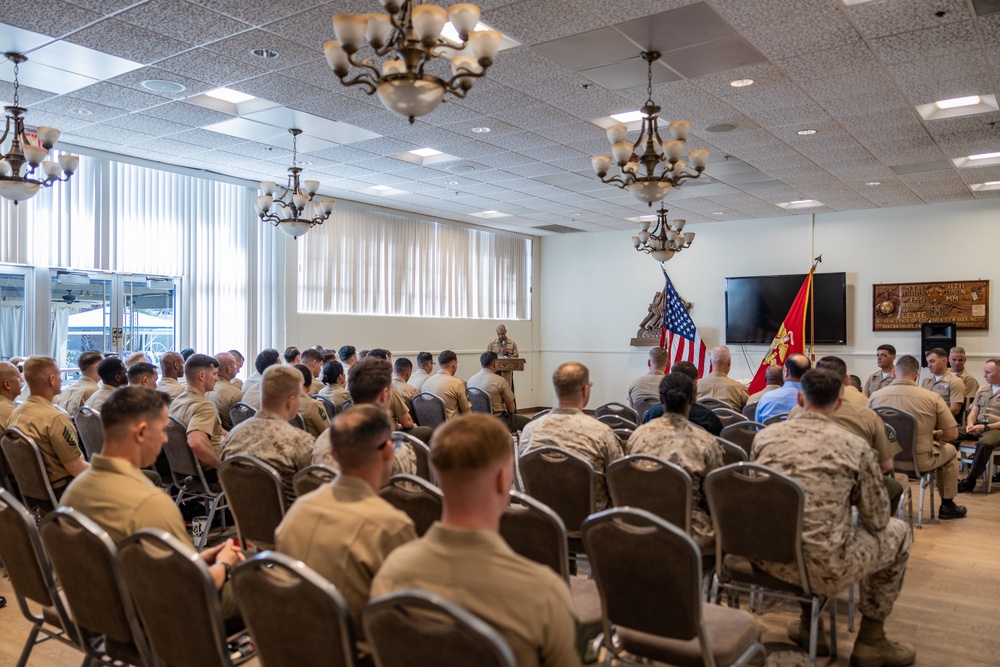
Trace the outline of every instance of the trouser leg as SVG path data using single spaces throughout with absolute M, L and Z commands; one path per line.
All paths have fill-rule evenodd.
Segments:
M 942 500 L 952 500 L 958 493 L 958 464 L 957 451 L 953 445 L 945 443 L 936 447 L 938 455 L 935 461 L 936 465 L 932 467 L 938 468 L 937 477 L 937 484 Z
M 907 525 L 901 521 L 892 519 L 884 530 L 877 534 L 878 560 L 884 566 L 864 577 L 864 583 L 858 607 L 863 616 L 877 621 L 884 621 L 891 611 L 900 592 L 912 543 L 911 534 Z
M 971 468 L 968 474 L 968 478 L 972 479 L 976 479 L 986 471 L 988 463 L 993 454 L 994 449 L 1000 442 L 1000 432 L 990 431 L 983 434 L 978 440 Z
M 882 480 L 889 497 L 890 507 L 890 517 L 895 516 L 898 509 L 899 502 L 903 492 L 903 487 L 891 474 L 888 476 L 883 476 Z

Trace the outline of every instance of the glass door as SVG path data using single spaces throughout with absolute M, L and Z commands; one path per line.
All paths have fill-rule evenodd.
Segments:
M 173 278 L 127 275 L 121 277 L 121 308 L 123 336 L 121 354 L 125 357 L 135 352 L 144 352 L 153 364 L 158 364 L 161 356 L 167 351 L 174 349 L 176 325 L 175 320 L 175 306 L 176 284 Z
M 88 350 L 112 351 L 113 318 L 112 301 L 113 276 L 105 274 L 62 270 L 52 270 L 50 286 L 50 354 L 63 369 L 77 369 L 77 360 L 80 354 Z
M 26 357 L 32 345 L 26 338 L 27 329 L 26 324 L 30 319 L 30 305 L 32 301 L 30 293 L 31 282 L 29 278 L 30 269 L 12 266 L 0 266 L 0 360 L 6 361 L 16 357 Z

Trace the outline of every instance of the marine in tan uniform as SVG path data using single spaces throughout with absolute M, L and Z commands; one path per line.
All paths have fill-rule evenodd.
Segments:
M 300 356 L 301 364 L 308 368 L 312 378 L 308 393 L 312 395 L 318 394 L 326 387 L 320 378 L 322 373 L 323 361 L 323 354 L 314 348 L 310 348 L 303 351 Z
M 257 382 L 253 383 L 248 379 L 245 388 L 242 402 L 257 410 L 261 409 L 261 387 L 262 375 L 266 369 L 272 366 L 281 364 L 281 355 L 274 348 L 269 348 L 258 354 L 255 360 L 255 367 L 258 373 L 261 377 Z
M 186 390 L 170 404 L 169 415 L 186 427 L 188 444 L 204 468 L 213 469 L 218 467 L 220 460 L 219 455 L 222 439 L 226 433 L 222 427 L 217 408 L 205 395 L 214 388 L 217 379 L 218 363 L 213 357 L 203 354 L 192 354 L 185 363 Z
M 971 492 L 975 487 L 977 478 L 984 472 L 996 446 L 1000 443 L 1000 359 L 990 359 L 984 365 L 984 374 L 987 384 L 978 391 L 969 412 L 966 423 L 966 431 L 968 435 L 977 439 L 975 452 L 972 465 L 966 478 L 959 483 L 958 490 L 962 492 Z
M 957 346 L 950 349 L 948 362 L 951 372 L 963 382 L 966 388 L 966 398 L 971 399 L 975 397 L 979 390 L 980 386 L 978 380 L 970 373 L 965 368 L 967 358 L 965 348 Z
M 471 414 L 448 421 L 436 430 L 431 447 L 431 461 L 437 472 L 444 497 L 442 518 L 420 539 L 397 548 L 386 559 L 372 583 L 371 594 L 373 598 L 402 589 L 415 588 L 443 596 L 489 623 L 509 645 L 520 667 L 560 667 L 581 665 L 579 627 L 566 582 L 550 569 L 514 553 L 498 533 L 500 519 L 507 504 L 513 477 L 513 460 L 509 435 L 503 425 L 489 415 Z
M 876 361 L 879 369 L 869 375 L 864 384 L 862 391 L 864 396 L 869 397 L 875 392 L 892 384 L 894 380 L 894 366 L 896 355 L 896 351 L 895 347 L 889 344 L 882 344 L 877 347 L 876 356 Z
M 288 422 L 298 413 L 303 383 L 302 375 L 296 369 L 283 366 L 272 366 L 265 371 L 261 385 L 263 390 L 262 409 L 251 418 L 241 423 L 223 438 L 220 448 L 222 460 L 238 454 L 245 454 L 254 456 L 275 468 L 281 477 L 287 508 L 296 498 L 292 483 L 295 473 L 311 464 L 315 437 L 293 426 Z
M 783 367 L 776 365 L 769 365 L 765 372 L 765 376 L 766 386 L 761 390 L 749 396 L 747 401 L 747 405 L 755 405 L 764 394 L 779 388 L 784 385 Z
M 409 517 L 378 496 L 377 492 L 389 479 L 393 456 L 392 429 L 385 412 L 376 405 L 359 405 L 337 416 L 330 427 L 332 448 L 341 465 L 341 474 L 336 480 L 296 500 L 275 532 L 276 550 L 301 560 L 334 584 L 343 595 L 357 630 L 361 629 L 360 614 L 368 600 L 372 580 L 392 551 L 401 545 L 416 539 L 414 525 Z M 367 647 L 362 643 L 362 651 L 367 653 Z
M 392 365 L 387 361 L 374 357 L 363 359 L 352 366 L 349 392 L 354 405 L 375 403 L 383 407 L 395 429 L 408 434 L 428 444 L 433 430 L 428 427 L 416 425 L 403 398 L 392 386 Z
M 182 357 L 178 352 L 172 351 L 168 351 L 160 358 L 160 366 L 161 376 L 157 386 L 157 390 L 167 394 L 172 399 L 176 399 L 184 391 L 185 386 L 177 380 L 184 372 L 184 361 Z
M 805 491 L 802 533 L 803 560 L 813 593 L 833 597 L 858 580 L 863 580 L 858 608 L 863 616 L 851 659 L 851 665 L 909 665 L 915 658 L 915 650 L 909 645 L 887 639 L 883 626 L 900 592 L 912 541 L 907 524 L 888 515 L 888 500 L 878 468 L 876 453 L 867 443 L 835 424 L 832 418 L 844 380 L 833 372 L 818 368 L 803 375 L 800 399 L 804 412 L 793 419 L 772 425 L 758 433 L 753 443 L 753 461 L 791 476 Z M 757 564 L 771 575 L 790 583 L 800 583 L 797 567 L 767 562 Z M 801 621 L 789 626 L 789 636 L 800 645 L 808 645 L 809 616 L 808 605 L 803 605 Z M 852 517 L 852 506 L 857 508 L 857 524 Z
M 14 401 L 20 394 L 22 390 L 20 379 L 21 375 L 16 366 L 6 361 L 0 361 L 0 434 L 6 428 L 9 418 L 16 406 Z
M 637 411 L 636 403 L 638 399 L 644 396 L 658 396 L 660 383 L 665 374 L 664 370 L 669 362 L 669 353 L 661 347 L 652 347 L 649 353 L 647 361 L 648 372 L 633 380 L 630 384 L 627 391 L 628 405 Z
M 127 370 L 123 362 L 118 357 L 109 357 L 100 362 L 97 369 L 102 382 L 100 389 L 92 395 L 84 404 L 93 410 L 100 411 L 102 405 L 118 387 L 128 384 Z
M 962 381 L 949 371 L 947 366 L 948 358 L 946 352 L 943 348 L 933 348 L 927 352 L 926 359 L 931 376 L 921 381 L 921 387 L 932 391 L 941 396 L 957 421 L 962 418 L 965 405 L 965 398 L 966 390 L 965 385 Z
M 49 357 L 31 356 L 23 364 L 23 374 L 30 390 L 30 395 L 23 404 L 15 408 L 8 419 L 7 428 L 18 428 L 38 445 L 49 480 L 57 499 L 62 495 L 71 479 L 82 473 L 90 466 L 84 459 L 76 438 L 75 427 L 66 412 L 52 403 L 53 398 L 61 392 L 61 377 L 55 360 Z
M 399 357 L 394 363 L 393 369 L 394 371 L 392 383 L 392 387 L 398 392 L 405 402 L 407 407 L 412 415 L 413 409 L 412 402 L 412 398 L 418 394 L 420 390 L 408 382 L 411 377 L 413 366 L 411 361 L 405 357 Z
M 485 351 L 492 352 L 501 358 L 519 358 L 519 353 L 517 345 L 514 341 L 507 336 L 506 326 L 502 324 L 497 326 L 496 330 L 497 338 L 490 342 Z M 505 371 L 500 374 L 508 383 L 513 390 L 514 384 L 513 371 Z
M 315 440 L 329 425 L 329 418 L 324 405 L 318 400 L 311 398 L 309 393 L 312 380 L 310 372 L 304 364 L 296 364 L 292 368 L 300 373 L 303 383 L 300 387 L 298 414 L 302 417 L 306 432 Z M 261 385 L 263 391 L 263 381 Z
M 642 454 L 658 457 L 681 467 L 692 477 L 692 512 L 691 529 L 692 537 L 703 553 L 712 553 L 715 542 L 713 524 L 702 489 L 704 480 L 708 473 L 724 465 L 722 449 L 714 437 L 689 421 L 688 413 L 695 400 L 695 384 L 686 374 L 672 373 L 665 376 L 657 390 L 665 410 L 664 415 L 638 427 L 629 438 L 625 448 L 627 455 Z
M 511 433 L 522 431 L 529 422 L 529 418 L 516 413 L 514 393 L 507 382 L 497 371 L 497 357 L 495 353 L 487 351 L 480 356 L 481 370 L 468 381 L 468 386 L 486 392 L 491 398 L 491 413 L 505 423 Z
M 433 356 L 431 353 L 422 351 L 416 356 L 417 368 L 412 374 L 407 381 L 411 386 L 415 387 L 418 391 L 422 390 L 423 384 L 430 375 L 434 365 Z
M 350 395 L 344 386 L 346 379 L 344 373 L 343 365 L 338 361 L 330 361 L 324 365 L 321 377 L 325 387 L 319 392 L 320 396 L 334 403 L 338 410 L 342 407 L 343 403 L 350 399 Z
M 724 402 L 737 412 L 741 412 L 748 400 L 749 395 L 745 387 L 740 383 L 727 377 L 731 367 L 731 355 L 729 349 L 724 346 L 717 346 L 711 350 L 711 362 L 713 371 L 698 381 L 698 400 L 709 398 L 714 398 Z
M 78 380 L 66 387 L 57 398 L 55 403 L 64 409 L 72 418 L 83 404 L 99 389 L 99 376 L 97 372 L 97 367 L 104 359 L 104 355 L 95 349 L 81 354 L 78 359 L 78 365 L 81 374 Z
M 128 366 L 127 370 L 128 386 L 143 386 L 155 390 L 157 385 L 158 375 L 157 367 L 148 362 L 141 361 Z
M 862 407 L 867 407 L 867 397 L 858 389 L 852 384 L 845 384 L 842 400 L 845 402 Z
M 238 371 L 235 358 L 229 352 L 217 354 L 215 358 L 219 364 L 218 378 L 214 388 L 206 393 L 206 397 L 216 406 L 222 426 L 227 431 L 233 428 L 230 412 L 231 408 L 243 400 L 243 392 L 232 383 Z
M 471 406 L 468 401 L 465 382 L 453 376 L 457 370 L 457 356 L 452 350 L 444 350 L 439 355 L 438 361 L 439 371 L 424 381 L 423 392 L 430 393 L 442 399 L 445 405 L 446 419 L 451 419 L 457 415 L 471 412 Z
M 874 393 L 869 400 L 868 407 L 873 409 L 884 406 L 896 408 L 913 416 L 917 421 L 916 450 L 918 467 L 921 473 L 938 468 L 937 481 L 942 499 L 939 515 L 941 519 L 963 518 L 967 508 L 953 504 L 958 491 L 958 462 L 956 448 L 947 442 L 957 438 L 958 429 L 954 418 L 940 396 L 916 385 L 920 367 L 916 359 L 908 354 L 897 358 L 894 371 L 896 379 L 893 384 Z
M 520 441 L 521 453 L 545 446 L 556 447 L 580 455 L 590 463 L 596 474 L 596 510 L 604 510 L 610 505 L 605 476 L 607 467 L 614 461 L 623 456 L 621 442 L 609 426 L 582 412 L 589 401 L 591 390 L 588 367 L 576 362 L 568 362 L 558 366 L 553 375 L 553 383 L 558 403 L 550 412 L 528 423 L 523 430 Z
M 239 350 L 232 349 L 227 352 L 234 357 L 236 364 L 236 374 L 238 375 L 241 371 L 245 363 L 245 358 Z M 235 376 L 231 382 L 235 387 L 241 391 L 243 391 L 243 381 Z
M 167 439 L 166 432 L 168 420 L 167 404 L 170 400 L 163 393 L 142 387 L 127 387 L 119 390 L 107 401 L 101 415 L 105 433 L 105 441 L 102 453 L 94 456 L 92 466 L 72 483 L 62 498 L 61 504 L 79 511 L 99 525 L 117 542 L 141 529 L 154 528 L 164 530 L 188 546 L 194 547 L 180 512 L 169 495 L 152 483 L 139 469 L 153 464 Z M 232 568 L 245 558 L 234 540 L 228 540 L 217 546 L 205 549 L 198 554 L 208 565 L 216 589 L 220 591 L 223 616 L 228 619 L 238 615 L 234 598 L 227 583 Z

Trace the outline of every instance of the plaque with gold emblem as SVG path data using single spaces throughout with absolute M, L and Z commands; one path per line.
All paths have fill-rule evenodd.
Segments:
M 959 329 L 989 329 L 988 302 L 989 280 L 971 281 L 883 284 L 873 284 L 873 331 L 902 330 L 920 330 L 922 323 L 955 322 Z

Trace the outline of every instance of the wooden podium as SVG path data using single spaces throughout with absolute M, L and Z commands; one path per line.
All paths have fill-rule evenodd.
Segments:
M 497 371 L 504 372 L 523 371 L 525 366 L 525 359 L 521 358 L 502 358 L 497 359 Z

